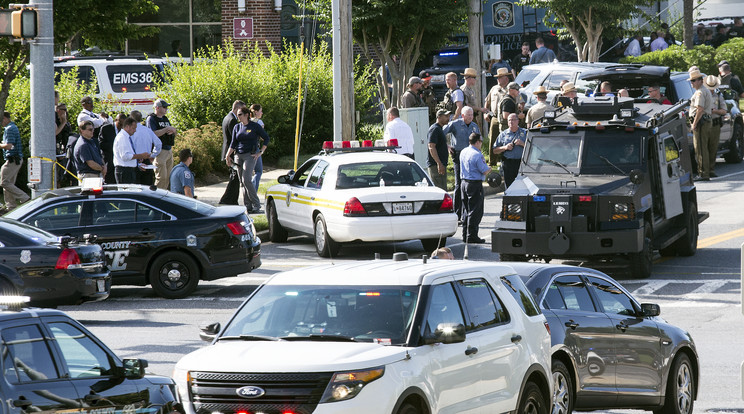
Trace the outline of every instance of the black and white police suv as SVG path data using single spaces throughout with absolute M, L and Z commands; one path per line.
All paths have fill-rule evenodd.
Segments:
M 181 408 L 177 402 L 173 381 L 166 377 L 145 374 L 147 361 L 139 359 L 119 359 L 110 349 L 78 322 L 61 311 L 47 309 L 21 308 L 18 297 L 0 297 L 0 351 L 2 355 L 3 378 L 0 382 L 1 412 L 9 414 L 69 412 L 108 413 L 175 413 Z
M 111 286 L 109 271 L 105 265 L 103 252 L 100 246 L 81 240 L 79 242 L 69 237 L 59 237 L 37 228 L 14 220 L 0 218 L 0 293 L 5 294 L 22 294 L 28 296 L 33 306 L 43 306 L 76 305 L 84 302 L 105 300 L 109 295 Z
M 158 294 L 166 298 L 180 298 L 190 295 L 196 288 L 199 280 L 212 280 L 248 272 L 260 266 L 260 240 L 256 235 L 252 220 L 245 213 L 245 208 L 234 206 L 215 207 L 192 198 L 152 187 L 136 185 L 105 185 L 91 188 L 71 187 L 50 191 L 6 214 L 6 216 L 35 226 L 56 234 L 80 237 L 84 234 L 94 234 L 102 248 L 111 271 L 113 284 L 151 285 Z

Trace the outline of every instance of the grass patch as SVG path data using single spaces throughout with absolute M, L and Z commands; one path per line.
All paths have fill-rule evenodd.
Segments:
M 287 170 L 294 169 L 294 155 L 288 155 L 286 156 L 281 156 L 277 162 L 276 169 L 282 169 Z M 314 153 L 312 154 L 299 154 L 298 158 L 297 167 L 301 165 L 310 158 L 318 153 Z
M 251 218 L 253 220 L 254 226 L 257 232 L 268 230 L 268 222 L 267 218 L 265 214 L 260 214 L 262 215 L 252 215 Z
M 269 187 L 279 184 L 277 180 L 273 180 L 268 182 L 260 184 L 258 189 L 257 192 L 259 195 L 265 195 Z

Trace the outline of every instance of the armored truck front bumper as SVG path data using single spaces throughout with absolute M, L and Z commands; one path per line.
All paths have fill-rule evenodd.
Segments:
M 623 229 L 596 231 L 571 231 L 566 233 L 557 231 L 542 231 L 530 232 L 526 231 L 526 222 L 496 221 L 496 227 L 492 232 L 492 251 L 497 253 L 519 255 L 531 255 L 557 257 L 574 258 L 609 255 L 627 253 L 636 253 L 642 250 L 644 238 L 643 228 Z

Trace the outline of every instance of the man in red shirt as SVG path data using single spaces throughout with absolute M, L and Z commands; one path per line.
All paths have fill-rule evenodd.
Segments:
M 661 104 L 670 105 L 673 103 L 663 95 L 660 93 L 660 85 L 656 84 L 648 87 L 648 95 L 651 100 L 646 103 L 652 103 L 657 102 Z

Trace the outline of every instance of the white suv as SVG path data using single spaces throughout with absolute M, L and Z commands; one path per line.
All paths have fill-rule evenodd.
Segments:
M 153 111 L 153 104 L 156 97 L 154 91 L 155 81 L 162 73 L 165 60 L 157 58 L 131 57 L 80 57 L 69 56 L 55 58 L 54 68 L 57 74 L 65 72 L 77 66 L 78 70 L 77 78 L 81 82 L 89 83 L 96 79 L 96 96 L 100 99 L 113 103 L 118 109 L 139 110 L 145 116 Z
M 309 267 L 275 275 L 251 294 L 223 329 L 217 323 L 205 327 L 203 337 L 213 337 L 213 344 L 184 356 L 175 366 L 174 377 L 186 413 L 358 413 L 490 413 L 494 412 L 547 413 L 551 406 L 550 337 L 546 321 L 521 280 L 508 265 L 444 260 L 419 261 L 379 260 Z

